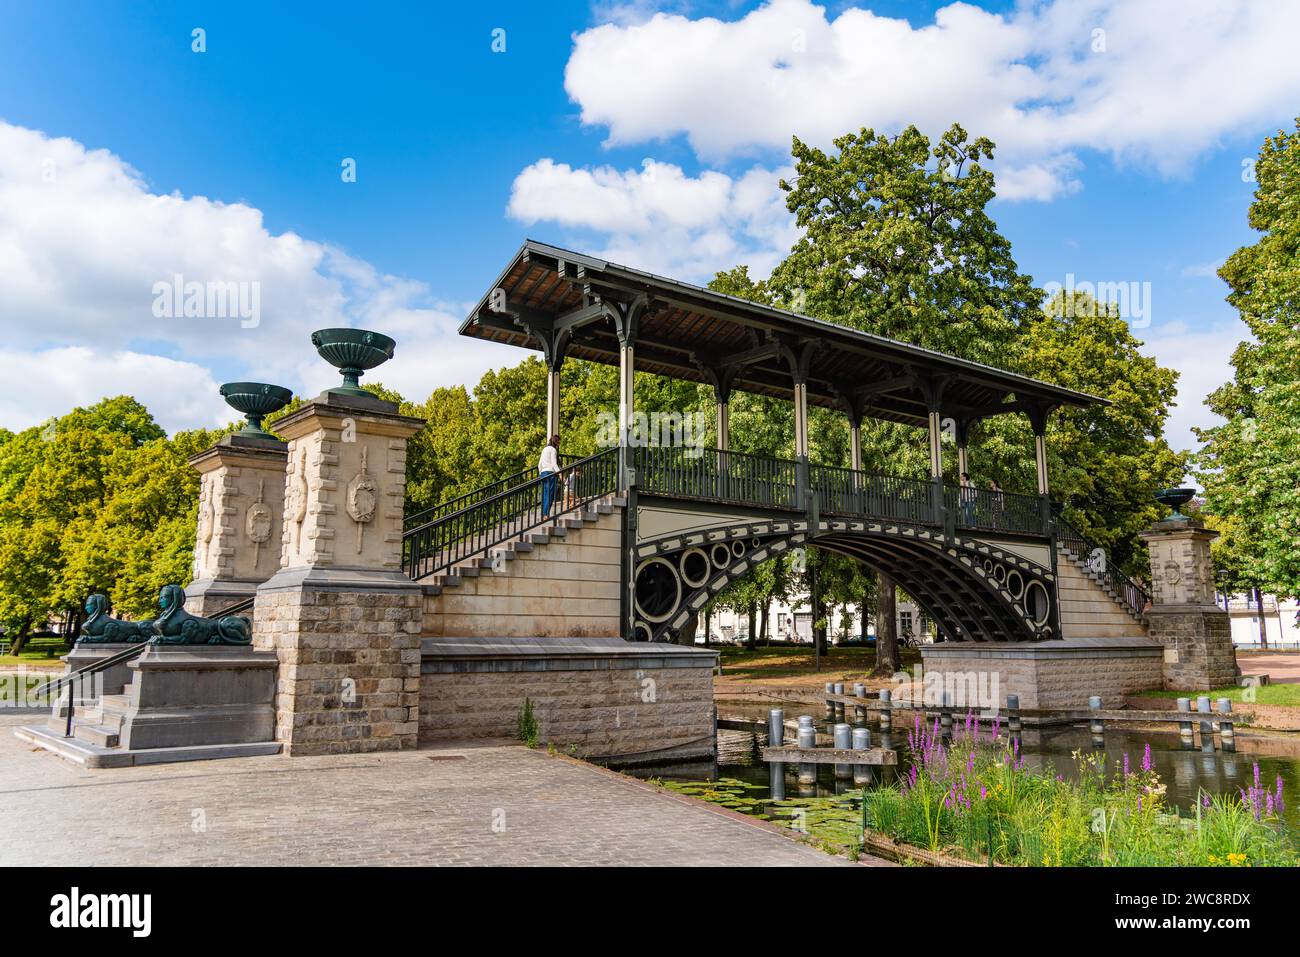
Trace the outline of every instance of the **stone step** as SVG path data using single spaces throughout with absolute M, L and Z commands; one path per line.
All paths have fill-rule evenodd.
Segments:
M 21 727 L 14 729 L 15 736 L 72 762 L 87 767 L 121 767 L 200 760 L 273 755 L 280 753 L 281 745 L 277 742 L 263 742 L 227 745 L 207 745 L 129 750 L 120 747 L 108 748 L 75 738 L 65 738 L 41 727 Z
M 119 729 L 95 724 L 85 724 L 74 721 L 74 738 L 99 747 L 109 749 L 118 747 L 119 742 Z

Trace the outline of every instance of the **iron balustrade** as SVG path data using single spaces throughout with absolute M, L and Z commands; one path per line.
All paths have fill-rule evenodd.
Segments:
M 530 467 L 450 499 L 444 502 L 408 515 L 404 520 L 404 528 L 410 529 L 433 522 L 493 497 L 503 492 L 539 477 L 539 473 L 536 467 Z M 558 458 L 558 464 L 562 467 L 580 461 L 581 457 L 562 453 Z
M 555 517 L 581 508 L 596 499 L 619 491 L 618 448 L 612 448 L 568 464 L 550 476 L 533 478 L 474 501 L 457 510 L 437 517 L 405 532 L 403 536 L 403 569 L 412 579 L 420 579 L 442 571 L 517 537 Z M 542 512 L 543 485 L 554 481 L 554 499 L 549 515 Z
M 1089 566 L 1109 591 L 1120 600 L 1137 616 L 1142 616 L 1151 602 L 1149 593 L 1109 560 L 1104 550 L 1098 547 L 1071 524 L 1058 516 L 1056 520 L 1057 544 L 1072 553 L 1076 560 Z M 1104 559 L 1099 569 L 1090 557 L 1099 551 Z
M 1040 499 L 1036 496 L 982 489 L 975 487 L 945 486 L 945 505 L 954 516 L 957 527 L 999 532 L 1042 534 L 1043 522 Z
M 725 450 L 682 447 L 637 447 L 635 451 L 638 490 L 642 493 L 788 509 L 799 509 L 798 486 L 799 462 Z
M 830 466 L 814 465 L 810 467 L 810 481 L 818 499 L 819 511 L 823 514 L 851 515 L 930 525 L 938 525 L 931 499 L 933 485 L 929 481 Z

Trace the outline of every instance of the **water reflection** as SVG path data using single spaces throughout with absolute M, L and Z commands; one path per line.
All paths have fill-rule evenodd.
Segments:
M 1118 773 L 1127 752 L 1131 768 L 1140 768 L 1146 743 L 1151 745 L 1153 766 L 1167 786 L 1166 801 L 1184 812 L 1192 812 L 1199 793 L 1234 795 L 1253 784 L 1254 766 L 1258 763 L 1262 782 L 1270 789 L 1281 775 L 1287 800 L 1282 816 L 1288 830 L 1300 834 L 1300 758 L 1214 751 L 1213 741 L 1182 748 L 1177 731 L 1139 732 L 1106 729 L 1104 748 L 1110 773 Z M 751 794 L 761 799 L 771 796 L 768 766 L 759 760 L 759 751 L 752 738 L 745 743 L 741 732 L 722 732 L 719 739 L 721 763 L 698 763 L 658 767 L 640 772 L 641 776 L 684 781 L 709 781 L 727 777 L 762 786 Z M 1021 751 L 1028 767 L 1076 780 L 1078 775 L 1073 752 L 1095 750 L 1087 726 L 1039 730 L 1027 729 L 1023 732 Z M 784 780 L 787 796 L 824 797 L 858 790 L 852 780 L 837 780 L 832 765 L 817 765 L 816 781 L 800 785 L 795 766 L 786 766 Z M 898 749 L 898 767 L 874 767 L 875 782 L 893 782 L 908 771 L 910 760 L 905 733 L 873 734 L 873 745 Z

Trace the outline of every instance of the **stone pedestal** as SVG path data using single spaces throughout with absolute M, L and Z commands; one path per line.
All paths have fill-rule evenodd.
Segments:
M 290 754 L 320 754 L 415 748 L 418 739 L 422 589 L 400 570 L 407 440 L 423 426 L 422 420 L 399 415 L 395 404 L 372 398 L 325 393 L 275 425 L 289 443 L 280 570 L 257 589 L 254 623 L 254 646 L 276 652 L 280 665 L 276 699 L 276 738 Z
M 1207 690 L 1235 684 L 1238 671 L 1231 636 L 1229 614 L 1218 606 L 1215 599 L 1213 567 L 1209 543 L 1219 534 L 1180 516 L 1158 523 L 1140 535 L 1149 547 L 1152 576 L 1152 606 L 1147 613 L 1148 634 L 1164 648 L 1164 687 L 1173 690 Z
M 92 643 L 78 642 L 62 659 L 67 667 L 65 673 L 70 674 L 135 646 L 120 642 Z M 90 692 L 92 685 L 94 698 L 104 694 L 121 694 L 132 673 L 129 668 L 130 661 L 126 661 L 89 676 L 85 690 L 79 690 L 79 699 L 92 696 Z
M 211 616 L 236 603 L 253 596 L 258 585 L 273 575 L 279 566 L 287 445 L 277 440 L 233 433 L 223 437 L 216 445 L 192 457 L 189 463 L 201 473 L 198 524 L 193 566 L 193 580 L 186 590 L 186 608 L 193 615 Z
M 128 688 L 127 708 L 120 729 L 120 748 L 127 750 L 244 744 L 274 740 L 274 697 L 277 662 L 275 655 L 242 646 L 177 646 L 155 645 L 129 664 L 134 677 Z

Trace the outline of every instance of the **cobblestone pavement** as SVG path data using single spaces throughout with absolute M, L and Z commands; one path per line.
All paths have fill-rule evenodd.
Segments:
M 514 745 L 357 756 L 249 758 L 119 769 L 85 770 L 15 738 L 11 729 L 37 720 L 31 715 L 0 715 L 0 865 L 286 865 L 290 864 L 531 865 L 841 865 L 847 863 L 733 816 L 598 769 Z

